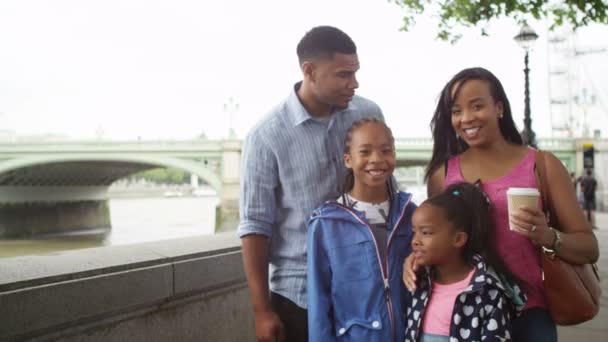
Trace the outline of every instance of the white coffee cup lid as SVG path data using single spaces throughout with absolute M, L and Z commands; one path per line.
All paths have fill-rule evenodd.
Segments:
M 510 188 L 506 191 L 508 195 L 516 195 L 535 196 L 540 196 L 540 192 L 535 188 Z

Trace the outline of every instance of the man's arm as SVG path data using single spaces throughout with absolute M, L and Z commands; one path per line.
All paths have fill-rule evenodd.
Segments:
M 270 305 L 268 281 L 268 238 L 262 235 L 255 235 L 251 234 L 242 238 L 242 249 L 243 265 L 249 288 L 254 312 L 267 310 L 271 310 Z
M 256 338 L 260 341 L 284 341 L 283 325 L 277 314 L 273 311 L 270 302 L 268 280 L 269 246 L 269 239 L 272 235 L 273 228 L 275 221 L 276 205 L 275 192 L 278 182 L 278 169 L 275 157 L 271 150 L 262 138 L 260 132 L 252 132 L 246 141 L 243 150 L 242 172 L 240 198 L 240 222 L 238 230 L 238 234 L 242 239 L 243 266 L 249 288 L 255 319 Z
M 265 341 L 275 342 L 276 340 L 283 341 L 285 340 L 283 324 L 278 316 L 271 307 L 269 295 L 268 278 L 268 237 L 261 235 L 256 235 L 252 234 L 242 238 L 242 252 L 244 269 L 249 289 L 255 320 L 256 332 L 256 336 L 260 342 Z

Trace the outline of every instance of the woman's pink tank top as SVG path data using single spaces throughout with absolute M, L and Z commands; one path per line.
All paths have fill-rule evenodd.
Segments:
M 509 230 L 509 223 L 506 193 L 509 187 L 519 187 L 538 188 L 534 171 L 535 159 L 535 149 L 529 149 L 527 155 L 511 170 L 503 176 L 493 181 L 481 183 L 481 189 L 485 191 L 492 203 L 492 214 L 496 230 L 495 243 L 498 253 L 507 267 L 524 283 L 520 284 L 524 289 L 528 299 L 525 309 L 537 307 L 546 308 L 546 301 L 544 295 L 544 287 L 542 281 L 540 251 L 529 239 Z M 449 159 L 444 188 L 451 184 L 465 181 L 462 175 L 459 156 L 455 156 Z

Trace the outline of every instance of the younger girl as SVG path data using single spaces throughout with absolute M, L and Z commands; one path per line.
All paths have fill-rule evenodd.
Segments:
M 376 119 L 364 119 L 354 123 L 348 131 L 345 141 L 344 162 L 349 171 L 343 195 L 334 202 L 328 202 L 315 211 L 309 223 L 307 252 L 308 262 L 307 286 L 308 306 L 308 328 L 310 341 L 372 341 L 404 341 L 404 321 L 403 312 L 410 297 L 401 281 L 403 260 L 410 252 L 411 230 L 410 219 L 416 205 L 410 203 L 411 195 L 393 190 L 391 177 L 395 166 L 394 138 L 385 123 Z
M 412 242 L 412 254 L 419 266 L 425 266 L 414 293 L 411 306 L 407 311 L 406 341 L 436 342 L 461 341 L 502 341 L 511 340 L 511 320 L 515 314 L 516 301 L 519 310 L 523 305 L 522 295 L 517 286 L 511 284 L 513 277 L 493 251 L 491 242 L 493 230 L 491 224 L 489 202 L 482 191 L 477 186 L 467 183 L 458 183 L 450 186 L 442 193 L 423 202 L 413 215 L 414 236 Z

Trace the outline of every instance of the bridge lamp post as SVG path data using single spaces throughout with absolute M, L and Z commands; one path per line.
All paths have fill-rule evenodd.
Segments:
M 536 148 L 535 134 L 532 129 L 531 125 L 532 121 L 531 117 L 530 104 L 529 79 L 529 72 L 530 70 L 528 66 L 529 58 L 529 52 L 531 49 L 538 36 L 532 27 L 531 27 L 525 22 L 524 25 L 514 39 L 525 51 L 525 55 L 524 62 L 525 66 L 524 70 L 525 80 L 525 97 L 524 120 L 524 128 L 521 133 L 524 144 L 531 146 Z
M 239 108 L 239 103 L 235 101 L 231 96 L 224 105 L 224 112 L 227 112 L 229 116 L 229 127 L 228 138 L 231 139 L 236 139 L 236 133 L 234 129 L 234 116 L 235 112 L 237 112 Z

